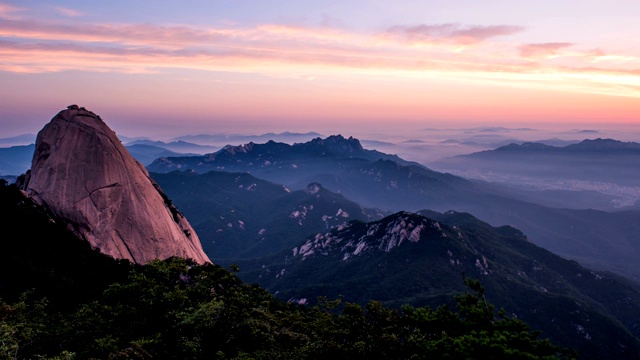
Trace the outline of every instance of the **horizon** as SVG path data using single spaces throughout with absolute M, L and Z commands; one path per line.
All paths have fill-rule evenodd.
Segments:
M 545 143 L 552 146 L 561 147 L 586 140 L 609 139 L 624 142 L 639 142 L 640 134 L 640 126 L 626 125 L 596 124 L 592 127 L 575 127 L 576 124 L 558 124 L 544 127 L 510 126 L 487 126 L 469 123 L 456 127 L 450 126 L 455 124 L 444 124 L 440 127 L 416 127 L 398 125 L 370 128 L 366 127 L 354 128 L 349 131 L 324 129 L 328 131 L 295 131 L 290 129 L 260 132 L 253 129 L 231 132 L 215 132 L 177 133 L 170 136 L 154 136 L 148 133 L 141 136 L 131 136 L 112 128 L 123 144 L 130 145 L 139 140 L 160 141 L 166 144 L 177 141 L 182 141 L 202 147 L 198 149 L 190 148 L 187 153 L 205 154 L 215 152 L 227 146 L 240 146 L 250 142 L 261 144 L 270 140 L 290 144 L 307 142 L 315 138 L 324 138 L 335 135 L 340 135 L 346 138 L 352 137 L 360 141 L 363 148 L 396 155 L 405 160 L 414 161 L 429 167 L 439 160 L 458 155 L 464 155 L 497 148 L 513 143 L 536 142 Z M 15 141 L 12 136 L 0 137 L 0 148 L 34 144 L 36 133 L 17 135 Z M 109 119 L 102 119 L 109 127 Z
M 251 4 L 228 1 L 161 2 L 150 7 L 141 2 L 114 1 L 100 5 L 71 0 L 0 1 L 0 52 L 4 57 L 0 69 L 0 133 L 5 137 L 38 132 L 57 112 L 74 103 L 100 115 L 115 132 L 132 137 L 145 136 L 161 140 L 185 134 L 295 132 L 316 131 L 323 134 L 385 134 L 401 129 L 411 133 L 427 128 L 469 128 L 485 126 L 580 129 L 612 129 L 632 140 L 640 133 L 640 30 L 633 15 L 640 11 L 640 3 L 624 0 L 614 7 L 597 1 L 566 1 L 562 6 L 549 2 L 514 3 L 496 0 L 481 3 L 420 1 L 372 1 L 295 3 L 273 0 Z

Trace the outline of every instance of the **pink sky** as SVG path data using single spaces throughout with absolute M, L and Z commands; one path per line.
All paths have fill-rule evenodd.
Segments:
M 331 1 L 306 6 L 283 1 L 261 1 L 262 10 L 232 1 L 208 2 L 182 2 L 180 8 L 148 8 L 117 1 L 92 8 L 78 1 L 53 1 L 0 2 L 0 133 L 8 136 L 37 131 L 59 110 L 74 102 L 99 114 L 117 131 L 139 135 L 232 132 L 276 131 L 406 124 L 414 126 L 460 123 L 493 124 L 553 124 L 563 122 L 574 124 L 640 124 L 640 27 L 629 14 L 640 14 L 638 2 L 620 1 L 615 8 L 597 1 L 567 1 L 564 7 L 546 0 L 515 7 L 504 1 L 486 1 L 481 9 L 464 2 L 411 1 L 397 2 L 371 1 L 365 10 Z

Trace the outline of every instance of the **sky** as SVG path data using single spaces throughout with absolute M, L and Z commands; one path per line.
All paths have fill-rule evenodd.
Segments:
M 349 132 L 363 129 L 388 130 L 461 126 L 565 126 L 569 128 L 640 127 L 640 2 L 636 0 L 597 1 L 593 0 L 533 1 L 498 0 L 288 1 L 282 0 L 102 1 L 0 1 L 0 138 L 39 131 L 57 112 L 75 103 L 99 114 L 116 133 L 159 138 L 189 134 L 242 133 L 247 134 L 288 131 Z

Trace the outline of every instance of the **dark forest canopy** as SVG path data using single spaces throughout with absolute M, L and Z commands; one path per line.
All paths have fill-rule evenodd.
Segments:
M 41 358 L 48 359 L 94 358 L 125 359 L 167 358 L 186 359 L 236 358 L 275 359 L 378 358 L 390 359 L 457 358 L 529 359 L 574 357 L 575 353 L 556 347 L 548 340 L 542 339 L 523 322 L 505 315 L 486 301 L 483 288 L 477 280 L 466 279 L 468 291 L 456 297 L 457 309 L 403 306 L 401 310 L 386 308 L 376 301 L 363 306 L 334 299 L 322 299 L 314 308 L 278 301 L 264 289 L 241 281 L 230 271 L 216 265 L 198 265 L 188 260 L 175 258 L 138 265 L 103 255 L 67 231 L 66 225 L 51 218 L 44 210 L 23 197 L 16 187 L 2 183 L 0 187 L 0 223 L 5 234 L 0 242 L 0 358 L 17 359 Z

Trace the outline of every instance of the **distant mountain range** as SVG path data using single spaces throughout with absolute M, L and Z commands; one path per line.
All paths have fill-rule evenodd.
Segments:
M 433 212 L 444 207 L 471 208 L 486 218 L 519 221 L 533 233 L 557 241 L 570 254 L 582 249 L 585 261 L 595 261 L 594 254 L 599 252 L 605 265 L 615 267 L 609 256 L 632 259 L 639 224 L 636 211 L 613 213 L 551 208 L 508 197 L 500 188 L 437 172 L 395 156 L 363 148 L 357 139 L 334 136 L 291 145 L 273 142 L 229 147 L 208 155 L 161 158 L 153 162 L 165 169 L 195 165 L 202 173 L 192 170 L 148 173 L 97 114 L 72 104 L 57 114 L 39 133 L 33 151 L 31 169 L 12 184 L 0 180 L 0 219 L 7 234 L 1 241 L 0 281 L 1 357 L 160 358 L 262 357 L 272 358 L 409 358 L 435 346 L 443 358 L 453 348 L 464 357 L 477 357 L 478 349 L 490 349 L 500 359 L 512 353 L 529 359 L 553 349 L 546 340 L 536 343 L 523 319 L 560 345 L 577 349 L 583 358 L 637 359 L 640 355 L 640 284 L 608 272 L 593 271 L 533 244 L 521 231 L 511 226 L 494 227 L 465 212 Z M 167 149 L 139 142 L 130 147 L 149 157 Z M 226 265 L 252 284 L 243 283 L 219 266 Z M 430 210 L 388 213 L 388 209 L 419 207 Z M 288 181 L 289 186 L 259 178 L 256 174 Z M 276 302 L 256 281 L 287 302 Z M 496 316 L 491 302 L 505 309 Z M 359 204 L 381 204 L 382 211 Z M 447 310 L 457 301 L 459 313 Z M 15 156 L 26 150 L 12 146 Z M 457 296 L 468 288 L 476 293 Z
M 627 188 L 636 188 L 638 201 L 640 197 L 640 143 L 598 138 L 564 146 L 552 146 L 540 143 L 511 144 L 491 150 L 446 158 L 429 164 L 440 171 L 452 172 L 468 177 L 482 178 L 491 181 L 501 180 L 505 182 L 519 183 L 524 179 L 526 183 L 535 185 L 537 178 L 540 187 L 556 184 L 560 181 L 566 182 L 565 187 L 569 189 L 573 186 L 575 190 L 588 189 L 588 184 L 594 184 L 593 189 L 611 184 Z
M 197 155 L 215 151 L 219 149 L 218 147 L 194 144 L 180 140 L 167 143 L 167 142 L 147 140 L 136 140 L 131 142 L 127 142 L 125 146 L 130 149 L 140 145 L 168 150 L 175 153 L 171 154 L 157 156 L 153 160 L 159 157 L 163 157 L 176 156 L 180 154 L 187 155 Z M 149 164 L 150 162 L 146 162 L 144 163 Z
M 214 152 L 229 144 L 240 144 L 253 141 L 260 141 L 277 140 L 286 142 L 307 141 L 321 135 L 314 132 L 302 133 L 285 132 L 281 133 L 267 133 L 259 135 L 239 135 L 235 134 L 227 135 L 223 134 L 215 135 L 190 135 L 179 137 L 170 142 L 156 141 L 145 138 L 131 138 L 124 136 L 119 136 L 133 157 L 146 166 L 150 164 L 155 160 L 162 157 L 193 156 Z M 36 134 L 24 134 L 19 136 L 0 138 L 0 177 L 13 179 L 24 172 L 31 166 L 31 160 L 33 153 L 33 144 L 36 138 Z
M 118 292 L 127 301 L 143 298 L 136 291 L 157 275 L 164 279 L 169 271 L 176 276 L 168 280 L 171 291 L 152 289 L 154 294 L 170 294 L 164 300 L 153 298 L 136 309 L 135 314 L 167 301 L 183 306 L 186 293 L 220 300 L 200 305 L 161 308 L 163 314 L 194 312 L 181 322 L 216 323 L 218 316 L 226 316 L 230 298 L 218 298 L 218 292 L 232 291 L 240 285 L 216 281 L 194 291 L 192 286 L 212 279 L 199 270 L 191 274 L 186 262 L 158 262 L 154 259 L 176 256 L 189 257 L 211 269 L 210 258 L 218 265 L 239 264 L 245 281 L 258 282 L 284 300 L 313 305 L 320 295 L 363 304 L 376 299 L 391 307 L 452 304 L 453 296 L 464 290 L 464 279 L 477 278 L 486 288 L 487 299 L 527 322 L 561 345 L 577 348 L 584 358 L 637 358 L 640 353 L 640 285 L 611 273 L 593 271 L 532 244 L 522 232 L 511 226 L 494 227 L 469 214 L 455 211 L 437 212 L 445 208 L 470 209 L 488 220 L 522 224 L 537 241 L 556 242 L 556 246 L 586 263 L 600 261 L 600 265 L 633 275 L 638 265 L 625 263 L 637 257 L 638 212 L 613 213 L 550 208 L 509 197 L 501 188 L 437 172 L 396 156 L 364 149 L 357 139 L 334 136 L 291 145 L 275 142 L 230 146 L 209 155 L 164 157 L 152 162 L 168 173 L 146 173 L 95 113 L 74 105 L 60 112 L 40 134 L 34 150 L 32 171 L 10 187 L 1 181 L 3 219 L 8 230 L 17 222 L 10 217 L 28 206 L 48 228 L 69 231 L 108 255 L 142 264 L 152 262 L 151 268 L 133 267 L 129 278 L 135 285 L 113 284 L 103 294 L 106 300 Z M 76 262 L 54 251 L 35 248 L 33 265 L 22 243 L 11 238 L 1 243 L 8 249 L 20 249 L 17 259 L 5 251 L 6 260 L 22 264 L 38 278 L 28 284 L 5 275 L 0 287 L 30 290 L 35 283 L 41 289 L 84 289 L 81 282 L 110 284 L 111 274 L 107 267 L 89 266 L 93 275 L 77 274 Z M 55 329 L 78 334 L 76 328 L 66 327 L 76 319 L 108 320 L 102 326 L 111 334 L 110 320 L 116 312 L 96 300 L 60 323 L 60 314 L 42 319 L 43 323 L 55 323 Z M 251 305 L 238 307 L 240 314 L 253 313 L 246 328 L 255 330 L 254 319 L 272 316 L 262 308 Z M 167 149 L 139 142 L 130 148 L 150 156 Z M 79 343 L 109 341 L 107 337 L 78 337 Z M 29 236 L 47 244 L 39 224 Z M 141 317 L 140 328 L 156 330 L 145 322 L 158 316 Z M 192 348 L 199 338 L 195 337 L 178 341 Z M 268 322 L 259 322 L 265 333 L 275 336 Z M 95 258 L 82 251 L 82 258 L 92 265 Z M 88 320 L 77 329 L 95 327 L 95 322 Z M 402 211 L 389 215 L 394 209 L 423 210 L 417 213 Z M 245 287 L 258 295 L 262 290 L 253 285 Z M 129 317 L 124 313 L 124 329 L 130 329 Z M 9 318 L 14 309 L 4 306 Z M 16 306 L 17 315 L 28 314 Z M 344 311 L 355 311 L 347 304 Z
M 149 170 L 160 173 L 169 171 L 190 169 L 204 173 L 211 170 L 251 173 L 255 177 L 288 186 L 292 191 L 303 190 L 311 183 L 317 182 L 330 192 L 344 195 L 348 199 L 366 208 L 379 209 L 384 213 L 403 210 L 416 211 L 427 209 L 438 211 L 456 210 L 469 212 L 494 225 L 510 224 L 524 231 L 532 241 L 562 256 L 577 260 L 588 266 L 610 270 L 640 280 L 640 266 L 636 260 L 640 254 L 637 237 L 640 211 L 611 212 L 612 206 L 602 206 L 618 198 L 595 190 L 585 191 L 569 191 L 561 189 L 526 190 L 470 181 L 460 177 L 431 170 L 417 163 L 403 160 L 397 156 L 364 149 L 358 140 L 337 135 L 324 139 L 316 138 L 306 143 L 287 144 L 270 141 L 264 144 L 251 143 L 241 146 L 229 146 L 212 154 L 193 156 L 176 155 L 150 160 L 159 154 L 167 154 L 167 150 L 140 144 L 131 145 L 128 150 L 139 160 L 149 165 Z M 573 145 L 568 148 L 587 157 L 595 157 L 591 152 L 610 152 L 612 148 L 625 143 L 599 140 Z M 527 153 L 527 148 L 556 148 L 539 145 L 511 145 L 500 151 Z M 31 157 L 29 148 L 0 149 L 0 155 L 5 151 L 19 150 L 25 159 L 21 169 L 27 169 Z M 210 229 L 227 229 L 212 223 L 205 233 L 208 242 L 216 240 Z M 181 209 L 192 206 L 189 197 L 177 201 Z M 10 181 L 15 181 L 15 177 L 3 176 Z M 288 243 L 297 239 L 282 240 Z M 590 208 L 602 210 L 579 210 Z M 635 151 L 632 144 L 629 151 Z
M 391 160 L 404 165 L 410 165 L 426 169 L 418 163 L 406 161 L 394 155 L 385 154 L 375 150 L 365 150 L 357 139 L 334 135 L 323 139 L 319 138 L 303 143 L 296 143 L 292 145 L 272 141 L 262 144 L 250 143 L 238 146 L 228 146 L 214 153 L 192 157 L 171 157 L 158 159 L 146 167 L 152 172 L 164 173 L 172 171 L 189 169 L 199 173 L 203 173 L 214 170 L 232 172 L 249 172 L 255 176 L 278 183 L 303 188 L 320 174 L 333 174 L 337 169 L 348 169 L 359 164 L 366 164 L 377 159 Z
M 310 303 L 322 296 L 333 298 L 342 297 L 348 302 L 365 303 L 370 299 L 382 301 L 386 306 L 399 307 L 404 304 L 436 306 L 447 302 L 453 292 L 463 289 L 463 277 L 479 278 L 485 286 L 488 299 L 508 312 L 527 322 L 554 340 L 578 349 L 587 358 L 632 358 L 638 354 L 640 331 L 640 286 L 610 273 L 593 272 L 574 262 L 563 259 L 529 242 L 521 232 L 509 226 L 495 228 L 466 213 L 448 212 L 443 214 L 429 211 L 422 215 L 402 212 L 371 222 L 352 221 L 330 231 L 320 232 L 276 255 L 260 259 L 238 261 L 241 278 L 248 282 L 256 282 L 283 300 Z
M 167 143 L 144 140 L 129 143 L 125 146 L 133 157 L 144 165 L 149 165 L 155 160 L 162 157 L 187 156 L 191 155 L 196 156 L 199 154 L 193 153 L 189 153 L 188 149 L 194 150 L 195 149 L 211 149 L 211 147 L 200 146 L 195 144 L 181 143 Z M 26 172 L 31 167 L 31 163 L 34 151 L 34 144 L 28 145 L 17 145 L 5 148 L 0 148 L 0 176 L 6 177 L 8 175 L 16 176 Z M 170 148 L 176 149 L 181 152 L 171 151 Z
M 36 135 L 34 134 L 25 134 L 16 136 L 4 138 L 0 138 L 0 147 L 9 147 L 13 146 L 26 145 L 35 143 Z
M 0 176 L 13 175 L 19 175 L 26 172 L 31 166 L 35 145 L 31 144 L 32 145 L 19 145 L 6 148 L 0 148 Z
M 528 142 L 514 139 L 507 139 L 496 142 L 489 144 L 473 141 L 473 138 L 464 140 L 450 139 L 440 142 L 443 144 L 457 144 L 480 147 L 485 147 L 485 148 L 489 146 L 493 148 L 505 146 L 513 144 L 522 144 Z M 543 144 L 551 146 L 565 146 L 575 144 L 581 142 L 574 140 L 564 140 L 556 138 L 551 138 L 553 139 L 548 139 L 535 141 L 535 143 Z
M 183 141 L 203 145 L 212 145 L 216 146 L 234 144 L 242 144 L 252 142 L 266 142 L 271 140 L 273 141 L 289 143 L 300 142 L 305 142 L 321 136 L 321 134 L 315 132 L 299 133 L 286 131 L 288 132 L 276 133 L 267 133 L 259 135 L 224 134 L 211 134 L 189 135 L 177 137 L 173 140 L 178 141 Z
M 396 156 L 363 149 L 357 139 L 332 136 L 325 139 L 315 139 L 309 142 L 291 145 L 273 142 L 231 147 L 204 156 L 159 158 L 148 167 L 150 171 L 158 173 L 189 169 L 201 173 L 212 171 L 247 172 L 256 177 L 287 186 L 293 190 L 303 190 L 309 183 L 317 182 L 330 191 L 341 194 L 364 207 L 380 209 L 385 212 L 431 210 L 442 212 L 452 210 L 468 212 L 496 226 L 510 224 L 522 230 L 533 242 L 562 256 L 581 261 L 585 265 L 617 272 L 640 280 L 640 265 L 636 260 L 640 255 L 637 235 L 640 222 L 640 211 L 610 212 L 591 210 L 566 209 L 544 205 L 542 201 L 536 201 L 536 193 L 519 194 L 517 190 L 468 180 L 461 177 L 434 171 L 419 164 L 402 160 Z M 560 199 L 565 193 L 540 193 L 542 200 Z M 178 202 L 178 207 L 187 209 L 194 200 L 185 198 L 185 202 Z M 166 189 L 170 197 L 176 198 L 171 189 Z

